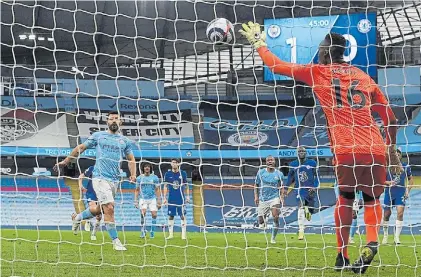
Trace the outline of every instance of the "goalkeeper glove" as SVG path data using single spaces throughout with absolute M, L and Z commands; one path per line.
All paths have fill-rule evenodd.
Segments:
M 246 38 L 252 46 L 256 49 L 257 49 L 263 46 L 267 46 L 266 41 L 265 43 L 266 37 L 266 35 L 264 31 L 262 33 L 261 29 L 260 24 L 251 22 L 248 22 L 248 24 L 242 24 L 242 28 L 244 29 L 239 31 L 242 35 L 246 37 Z

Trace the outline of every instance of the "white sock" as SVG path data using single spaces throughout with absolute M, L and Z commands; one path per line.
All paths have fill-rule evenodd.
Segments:
M 298 211 L 298 219 L 299 231 L 302 232 L 304 231 L 305 227 L 305 215 L 304 208 L 299 208 Z
M 174 225 L 174 219 L 172 220 L 169 219 L 168 221 L 169 229 L 169 235 L 171 236 L 173 235 Z
M 185 217 L 182 221 L 182 237 L 185 237 L 186 235 L 187 221 Z
M 94 226 L 92 230 L 92 235 L 95 236 L 97 231 L 99 230 L 101 221 L 96 219 L 95 222 Z
M 399 239 L 402 230 L 403 228 L 403 221 L 396 220 L 396 226 L 395 237 L 398 237 Z
M 389 221 L 383 221 L 383 230 L 384 236 L 388 236 Z

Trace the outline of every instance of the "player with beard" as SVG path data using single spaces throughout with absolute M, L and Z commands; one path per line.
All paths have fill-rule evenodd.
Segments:
M 130 182 L 136 182 L 136 162 L 131 148 L 132 142 L 118 132 L 122 122 L 118 112 L 110 112 L 107 119 L 108 131 L 103 131 L 97 132 L 92 135 L 83 143 L 77 146 L 72 150 L 71 154 L 62 161 L 56 164 L 54 168 L 56 170 L 61 167 L 67 166 L 71 160 L 76 158 L 88 148 L 96 148 L 96 161 L 92 177 L 92 184 L 99 203 L 98 207 L 91 207 L 82 212 L 80 215 L 73 214 L 72 217 L 73 222 L 72 229 L 75 233 L 79 228 L 81 220 L 86 220 L 91 218 L 102 212 L 106 228 L 112 240 L 114 250 L 121 251 L 127 250 L 122 244 L 118 237 L 114 215 L 114 197 L 117 191 L 120 177 L 121 162 L 126 158 L 128 162 L 130 173 Z

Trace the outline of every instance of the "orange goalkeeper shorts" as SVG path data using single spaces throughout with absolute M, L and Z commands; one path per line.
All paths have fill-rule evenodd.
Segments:
M 377 155 L 367 154 L 349 154 L 345 155 L 336 155 L 334 159 L 336 176 L 338 181 L 338 188 L 345 192 L 352 192 L 356 189 L 372 197 L 378 197 L 383 193 L 386 179 L 386 157 Z

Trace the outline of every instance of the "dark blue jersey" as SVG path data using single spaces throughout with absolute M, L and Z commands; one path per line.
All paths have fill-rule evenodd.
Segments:
M 402 162 L 402 167 L 403 165 L 404 171 L 400 174 L 393 175 L 390 171 L 387 174 L 387 181 L 393 181 L 397 184 L 393 185 L 390 185 L 390 186 L 386 188 L 392 196 L 395 195 L 404 195 L 406 190 L 405 184 L 405 180 L 411 178 L 412 174 L 410 166 L 406 163 Z
M 187 182 L 187 175 L 185 171 L 174 172 L 172 170 L 168 171 L 167 171 L 164 177 L 164 183 L 167 185 L 168 189 L 168 203 L 171 204 L 181 205 L 184 204 L 184 194 L 185 186 L 188 185 Z
M 317 174 L 317 161 L 310 159 L 305 159 L 302 163 L 297 159 L 289 164 L 290 169 L 289 170 L 286 186 L 290 186 L 295 181 L 295 193 L 299 193 L 300 195 L 304 192 L 306 192 L 311 188 L 316 188 L 319 186 L 319 182 Z

